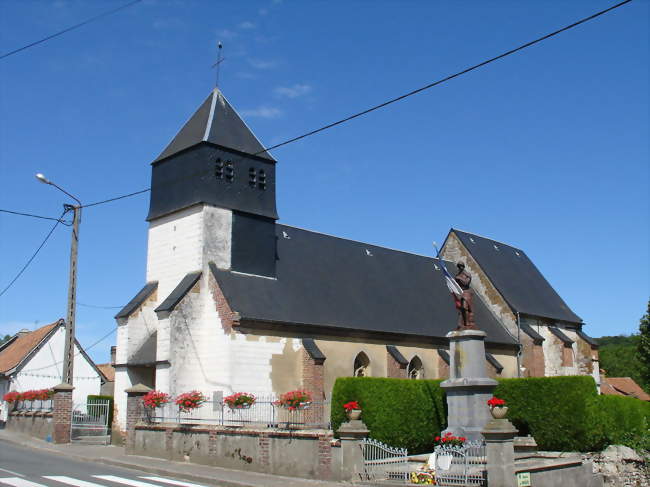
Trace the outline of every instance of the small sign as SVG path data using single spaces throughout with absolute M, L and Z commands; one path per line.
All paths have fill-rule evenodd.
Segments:
M 532 487 L 530 472 L 521 472 L 517 474 L 517 487 Z

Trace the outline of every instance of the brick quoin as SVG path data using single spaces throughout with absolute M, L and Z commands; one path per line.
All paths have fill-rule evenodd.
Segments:
M 53 400 L 53 442 L 59 444 L 70 443 L 71 439 L 71 418 L 73 405 L 72 402 L 72 394 L 73 388 L 66 384 L 62 384 L 53 388 L 55 392 Z
M 318 474 L 320 479 L 331 479 L 332 473 L 332 435 L 324 435 L 318 437 Z
M 386 353 L 387 359 L 387 377 L 392 378 L 407 378 L 407 365 L 403 365 L 396 361 L 394 357 L 387 351 Z
M 317 403 L 305 411 L 305 421 L 312 424 L 318 424 L 324 422 L 324 416 L 325 412 L 323 404 L 325 397 L 324 374 L 324 362 L 320 360 L 314 360 L 303 347 L 302 352 L 302 385 L 303 389 L 310 393 L 313 401 Z
M 222 327 L 225 333 L 227 334 L 231 333 L 234 328 L 240 325 L 238 314 L 233 312 L 224 295 L 211 272 L 210 271 L 209 284 L 209 288 L 215 302 L 217 312 L 221 320 Z

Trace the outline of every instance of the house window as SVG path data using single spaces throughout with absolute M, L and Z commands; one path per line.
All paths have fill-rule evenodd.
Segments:
M 353 376 L 356 377 L 366 377 L 370 375 L 370 361 L 368 357 L 364 352 L 360 352 L 356 357 L 354 361 Z
M 409 362 L 407 369 L 407 375 L 409 379 L 424 379 L 424 369 L 421 360 L 417 355 Z
M 224 171 L 225 175 L 225 179 L 229 182 L 233 182 L 235 176 L 234 171 L 234 167 L 232 161 L 228 160 L 227 162 L 226 160 Z

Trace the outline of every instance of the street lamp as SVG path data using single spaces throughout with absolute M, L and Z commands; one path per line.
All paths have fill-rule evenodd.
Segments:
M 38 173 L 34 176 L 42 183 L 53 186 L 76 201 L 77 205 L 64 204 L 65 211 L 73 211 L 73 219 L 70 260 L 68 298 L 65 337 L 65 342 L 62 383 L 73 385 L 73 375 L 75 335 L 76 293 L 77 267 L 78 242 L 79 238 L 79 227 L 81 219 L 81 212 L 82 204 L 80 200 L 56 184 L 48 180 L 42 173 Z

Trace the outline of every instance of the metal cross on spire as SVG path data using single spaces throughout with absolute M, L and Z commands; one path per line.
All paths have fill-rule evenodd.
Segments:
M 223 46 L 220 40 L 217 44 L 218 51 L 217 62 L 212 65 L 212 69 L 216 67 L 216 74 L 215 87 L 218 88 L 219 86 L 219 81 L 220 67 L 221 63 L 226 59 L 222 57 L 222 50 Z

